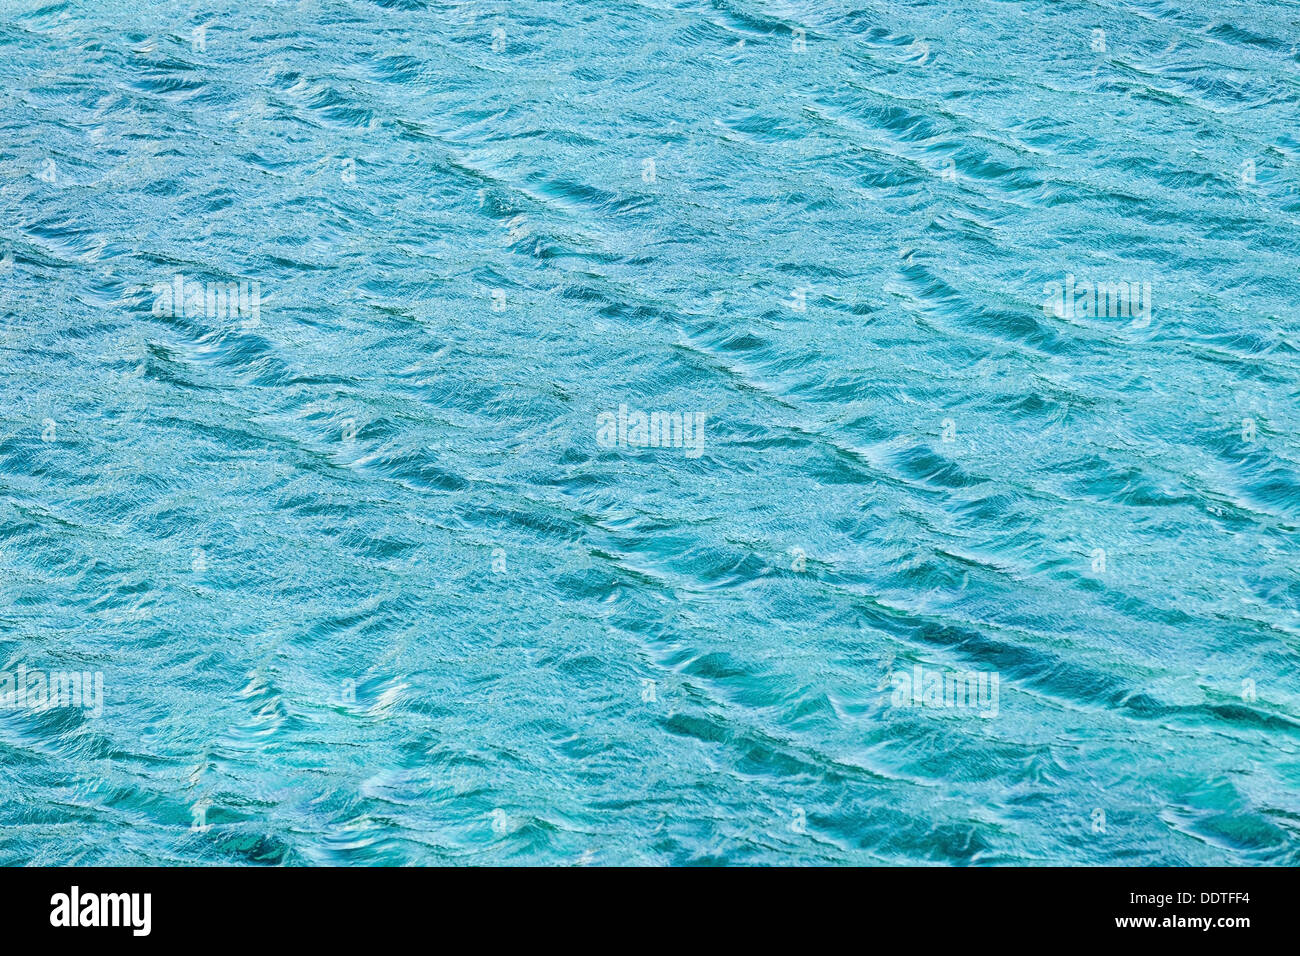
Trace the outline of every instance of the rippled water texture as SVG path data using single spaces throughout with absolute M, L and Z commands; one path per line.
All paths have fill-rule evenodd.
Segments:
M 647 0 L 643 2 L 3 2 L 0 6 L 0 388 L 0 665 L 14 689 L 0 715 L 0 863 L 1062 864 L 1300 863 L 1299 285 L 1300 7 L 1280 0 L 910 3 Z M 18 695 L 36 673 L 103 674 L 102 700 Z M 953 675 L 984 681 L 976 702 L 949 694 Z

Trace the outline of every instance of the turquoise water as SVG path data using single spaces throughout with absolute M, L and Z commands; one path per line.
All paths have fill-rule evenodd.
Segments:
M 14 691 L 0 713 L 0 861 L 5 863 L 558 864 L 1295 864 L 1300 861 L 1300 478 L 1297 253 L 1300 249 L 1300 7 L 1282 2 L 511 2 L 4 2 L 0 4 L 0 389 L 0 668 L 5 673 L 103 675 L 96 705 Z

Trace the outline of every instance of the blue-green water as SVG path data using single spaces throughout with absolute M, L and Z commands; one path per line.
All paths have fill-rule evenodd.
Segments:
M 1176 864 L 1300 863 L 1299 312 L 1300 7 L 1283 2 L 573 2 L 4 2 L 0 4 L 0 368 L 0 693 L 41 673 L 103 674 L 96 706 L 13 690 L 0 712 L 0 861 L 5 863 Z M 981 697 L 963 700 L 930 680 L 976 674 Z

